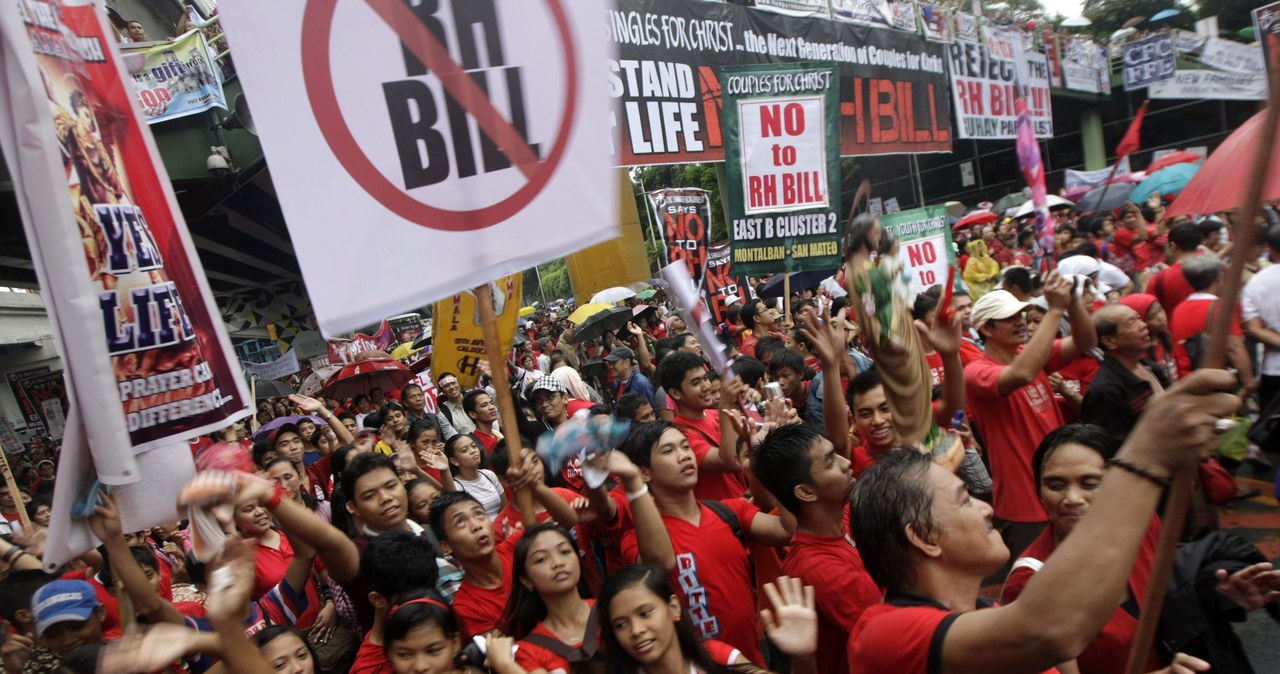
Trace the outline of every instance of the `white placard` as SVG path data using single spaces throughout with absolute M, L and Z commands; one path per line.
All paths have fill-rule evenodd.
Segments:
M 259 379 L 272 380 L 281 378 L 299 371 L 296 351 L 291 349 L 288 353 L 281 357 L 267 363 L 252 363 L 246 362 L 242 363 L 244 369 Z
M 1257 45 L 1247 45 L 1215 37 L 1209 37 L 1206 42 L 1200 57 L 1201 63 L 1222 70 L 1238 73 L 1252 74 L 1265 72 L 1261 47 Z
M 601 0 L 499 1 L 488 15 L 467 0 L 422 3 L 315 0 L 307 3 L 226 0 L 218 5 L 227 34 L 234 36 L 237 69 L 254 107 L 254 117 L 321 331 L 328 338 L 618 236 L 617 177 L 610 160 L 610 99 L 605 65 L 611 57 L 599 21 L 611 4 Z M 389 285 L 381 274 L 339 273 L 359 260 L 382 269 L 418 270 Z
M 0 412 L 0 448 L 7 454 L 20 453 L 23 449 L 23 444 L 16 434 L 12 422 Z
M 65 430 L 65 419 L 60 400 L 55 398 L 43 401 L 41 405 L 48 428 L 48 432 L 51 438 L 55 440 L 59 440 L 63 437 Z
M 897 213 L 901 211 L 898 200 L 894 197 L 891 197 L 884 202 L 884 209 L 885 213 Z
M 1213 99 L 1236 100 L 1265 100 L 1267 96 L 1267 84 L 1265 74 L 1252 74 L 1230 73 L 1207 70 L 1178 70 L 1172 79 L 1154 83 L 1149 87 L 1148 96 L 1153 99 Z
M 743 208 L 746 215 L 824 207 L 830 202 L 827 178 L 827 159 L 825 150 L 824 100 L 822 96 L 779 99 L 752 99 L 739 101 L 739 119 L 742 154 L 741 166 L 744 200 Z

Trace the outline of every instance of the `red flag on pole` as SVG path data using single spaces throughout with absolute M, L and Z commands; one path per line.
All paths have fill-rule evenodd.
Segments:
M 1140 133 L 1142 124 L 1149 104 L 1149 100 L 1144 102 L 1136 114 L 1131 124 L 1126 133 L 1117 147 L 1116 153 L 1117 161 L 1140 149 Z

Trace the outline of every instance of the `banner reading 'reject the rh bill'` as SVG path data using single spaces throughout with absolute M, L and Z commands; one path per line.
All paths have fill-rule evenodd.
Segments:
M 98 4 L 68 1 L 4 3 L 0 7 L 0 65 L 5 97 L 0 107 L 0 144 L 5 152 L 34 265 L 66 368 L 67 397 L 92 442 L 94 466 L 102 482 L 124 485 L 140 478 L 134 455 L 226 426 L 248 406 L 248 397 L 223 326 L 162 165 L 102 21 Z

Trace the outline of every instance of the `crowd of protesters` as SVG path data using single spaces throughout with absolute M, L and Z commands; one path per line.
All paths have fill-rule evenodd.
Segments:
M 1121 672 L 1135 637 L 1162 523 L 1155 510 L 1175 472 L 1196 469 L 1199 485 L 1164 614 L 1145 672 L 1253 671 L 1231 624 L 1262 608 L 1279 618 L 1280 574 L 1253 545 L 1218 529 L 1213 507 L 1241 496 L 1230 472 L 1239 464 L 1216 456 L 1229 418 L 1274 415 L 1280 386 L 1280 266 L 1280 223 L 1259 220 L 1246 240 L 1230 240 L 1224 219 L 1166 221 L 1155 202 L 1102 215 L 1058 216 L 1055 255 L 1041 252 L 1028 223 L 1006 219 L 956 233 L 961 271 L 955 292 L 930 287 L 886 320 L 919 338 L 882 341 L 861 297 L 801 290 L 786 303 L 734 296 L 717 344 L 703 343 L 662 295 L 636 306 L 634 322 L 600 338 L 578 341 L 563 311 L 541 310 L 524 322 L 512 356 L 467 387 L 458 373 L 435 367 L 433 392 L 414 384 L 342 400 L 301 396 L 261 401 L 253 417 L 191 444 L 200 473 L 189 489 L 219 497 L 209 511 L 228 541 L 213 563 L 196 556 L 192 521 L 124 532 L 113 496 L 102 492 L 87 515 L 100 547 L 51 574 L 40 563 L 57 453 L 40 437 L 14 469 L 20 494 L 0 486 L 0 616 L 9 624 L 0 652 L 6 672 L 443 672 L 486 669 L 501 674 L 788 672 Z M 1245 250 L 1249 273 L 1227 347 L 1231 371 L 1198 369 L 1228 252 Z M 547 434 L 592 420 L 628 426 L 621 442 L 559 459 L 533 451 Z M 846 272 L 890 253 L 892 237 L 863 215 Z M 963 451 L 946 460 L 909 440 L 922 423 L 955 440 Z M 1274 438 L 1240 452 L 1259 467 L 1277 458 Z M 904 389 L 898 365 L 927 369 L 924 391 Z M 724 349 L 733 362 L 726 373 L 708 367 L 705 349 Z M 925 419 L 913 418 L 910 397 L 928 397 Z M 508 389 L 513 409 L 498 408 Z

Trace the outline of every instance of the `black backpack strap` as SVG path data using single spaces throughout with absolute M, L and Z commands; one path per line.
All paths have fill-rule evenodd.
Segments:
M 577 664 L 589 661 L 597 653 L 599 637 L 599 615 L 598 608 L 593 605 L 587 621 L 581 646 L 573 647 L 547 635 L 532 633 L 521 639 L 552 652 L 559 656 L 564 658 L 571 664 Z
M 704 505 L 720 518 L 725 524 L 729 526 L 733 534 L 745 548 L 748 548 L 748 542 L 739 519 L 732 509 L 719 500 L 709 500 L 700 501 Z

